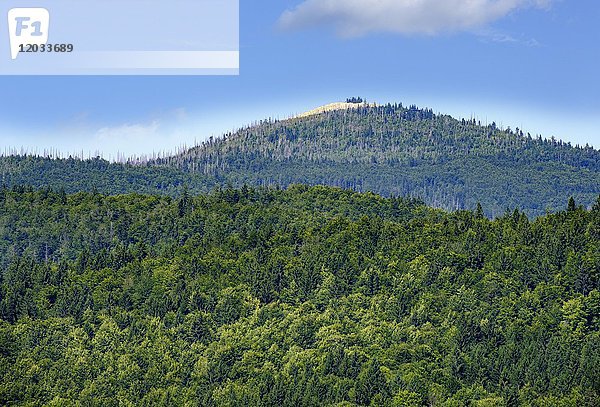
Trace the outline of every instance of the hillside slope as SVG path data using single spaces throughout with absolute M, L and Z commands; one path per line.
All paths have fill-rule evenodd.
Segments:
M 208 177 L 183 171 L 177 168 L 151 166 L 135 164 L 112 163 L 98 157 L 84 160 L 72 157 L 55 159 L 45 157 L 25 156 L 0 157 L 0 185 L 8 187 L 17 187 L 26 186 L 36 188 L 49 187 L 57 191 L 63 190 L 67 193 L 71 193 L 83 191 L 90 192 L 95 191 L 115 195 L 125 193 L 138 193 L 161 194 L 175 196 L 182 192 L 184 185 L 192 186 L 195 192 L 212 190 L 218 181 L 215 177 Z
M 509 208 L 519 207 L 532 215 L 540 215 L 547 209 L 554 210 L 562 206 L 562 197 L 572 195 L 587 206 L 592 204 L 600 192 L 600 152 L 590 147 L 575 147 L 554 139 L 546 140 L 525 135 L 520 130 L 500 129 L 493 123 L 486 126 L 474 121 L 460 121 L 446 115 L 436 115 L 430 110 L 399 105 L 361 106 L 281 121 L 267 121 L 211 141 L 177 156 L 162 160 L 156 163 L 194 173 L 226 178 L 235 184 L 286 185 L 293 183 L 324 184 L 363 191 L 371 191 L 385 195 L 409 195 L 422 197 L 428 204 L 447 209 L 474 208 L 479 201 L 489 215 L 497 215 Z
M 71 192 L 96 190 L 109 194 L 137 192 L 179 195 L 184 184 L 193 192 L 204 192 L 218 185 L 278 185 L 284 187 L 293 183 L 321 184 L 377 193 L 388 196 L 418 196 L 430 205 L 450 210 L 475 207 L 479 201 L 488 215 L 497 216 L 509 208 L 521 208 L 529 215 L 536 216 L 562 207 L 565 196 L 572 196 L 588 208 L 600 193 L 600 152 L 594 148 L 574 146 L 554 139 L 548 140 L 523 134 L 520 130 L 500 129 L 495 125 L 456 119 L 412 106 L 353 104 L 349 107 L 315 109 L 309 114 L 283 121 L 265 121 L 209 141 L 178 155 L 137 164 L 113 164 L 97 159 L 87 161 L 21 157 L 0 157 L 0 182 L 8 186 L 18 185 L 49 186 Z

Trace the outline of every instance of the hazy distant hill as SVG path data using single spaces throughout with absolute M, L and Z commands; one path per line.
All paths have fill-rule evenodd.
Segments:
M 53 159 L 45 157 L 23 156 L 0 157 L 0 184 L 9 187 L 19 186 L 46 187 L 71 193 L 82 191 L 96 191 L 109 194 L 135 193 L 157 193 L 171 195 L 179 195 L 184 185 L 193 185 L 195 190 L 211 190 L 217 180 L 186 173 L 176 168 L 158 167 L 117 163 L 111 163 L 98 157 L 84 160 L 76 158 L 70 158 Z
M 138 192 L 155 192 L 177 194 L 185 183 L 193 192 L 204 191 L 224 184 L 287 185 L 292 183 L 323 184 L 389 195 L 408 195 L 422 197 L 426 203 L 447 209 L 472 208 L 480 201 L 488 215 L 497 215 L 509 208 L 519 207 L 532 216 L 563 207 L 566 197 L 571 196 L 586 206 L 591 205 L 600 193 L 600 152 L 590 147 L 573 146 L 553 139 L 548 140 L 523 134 L 519 129 L 499 129 L 496 125 L 455 119 L 446 115 L 436 115 L 431 110 L 399 105 L 376 106 L 363 104 L 355 106 L 340 105 L 341 109 L 316 109 L 310 114 L 283 121 L 262 121 L 258 124 L 204 143 L 181 154 L 136 165 L 112 164 L 102 160 L 55 160 L 27 157 L 0 158 L 0 181 L 8 186 L 22 184 L 63 188 L 68 192 L 94 189 L 109 193 Z

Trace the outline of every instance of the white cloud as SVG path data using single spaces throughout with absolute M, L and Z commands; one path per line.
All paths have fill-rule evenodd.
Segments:
M 134 156 L 158 153 L 173 153 L 184 145 L 193 145 L 194 137 L 197 133 L 196 124 L 187 121 L 183 122 L 181 117 L 177 117 L 177 122 L 167 122 L 156 120 L 145 123 L 122 124 L 98 129 L 86 144 L 86 150 L 93 151 L 99 151 L 101 155 L 111 157 L 117 154 L 128 156 Z
M 186 109 L 181 107 L 169 110 L 159 111 L 139 120 L 128 122 L 97 123 L 88 112 L 81 112 L 59 126 L 60 127 L 54 131 L 61 135 L 55 137 L 62 140 L 62 153 L 67 155 L 73 152 L 79 155 L 84 152 L 86 156 L 99 154 L 106 158 L 113 157 L 117 154 L 127 155 L 150 154 L 161 151 L 174 150 L 184 143 L 193 144 L 196 131 Z
M 408 35 L 413 34 L 435 35 L 442 32 L 465 31 L 477 29 L 503 17 L 516 10 L 529 7 L 547 8 L 552 0 L 305 0 L 294 9 L 285 11 L 279 19 L 279 27 L 292 30 L 324 25 L 333 25 L 340 36 L 348 37 L 360 36 L 374 32 L 390 32 Z
M 516 44 L 525 46 L 530 47 L 538 47 L 542 45 L 534 38 L 529 38 L 517 37 L 502 32 L 498 32 L 493 30 L 483 30 L 477 32 L 482 42 L 492 42 L 503 43 Z
M 150 138 L 154 138 L 157 134 L 159 127 L 158 121 L 147 124 L 125 124 L 113 127 L 105 127 L 101 128 L 96 132 L 95 137 L 98 141 L 105 143 L 139 142 L 143 143 Z

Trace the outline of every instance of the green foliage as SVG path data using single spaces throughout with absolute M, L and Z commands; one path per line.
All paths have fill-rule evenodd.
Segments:
M 381 106 L 358 106 L 354 109 L 332 111 L 310 116 L 279 121 L 266 120 L 219 138 L 211 138 L 199 146 L 168 157 L 112 163 L 96 158 L 87 160 L 42 158 L 14 156 L 0 158 L 0 181 L 10 188 L 22 185 L 63 189 L 67 192 L 96 191 L 107 194 L 136 193 L 159 193 L 175 197 L 181 195 L 185 184 L 191 193 L 207 192 L 218 186 L 230 185 L 240 188 L 244 185 L 286 187 L 292 184 L 328 185 L 359 191 L 369 191 L 387 196 L 420 196 L 427 204 L 448 210 L 475 209 L 478 202 L 489 217 L 501 216 L 507 208 L 520 208 L 529 216 L 537 216 L 563 209 L 565 196 L 589 209 L 600 193 L 600 152 L 589 146 L 576 146 L 553 139 L 533 138 L 520 130 L 500 129 L 494 124 L 483 124 L 474 120 L 458 120 L 446 115 L 434 114 L 432 110 L 388 104 Z M 182 201 L 181 211 L 188 210 Z
M 292 186 L 287 189 L 223 188 L 197 197 L 189 190 L 176 199 L 167 196 L 135 195 L 106 196 L 98 193 L 67 194 L 47 189 L 0 190 L 0 405 L 304 406 L 325 405 L 348 406 L 597 406 L 600 400 L 600 251 L 597 206 L 589 211 L 564 199 L 566 210 L 529 220 L 520 210 L 489 220 L 479 210 L 449 213 L 427 207 L 417 200 L 392 198 L 327 187 Z
M 98 157 L 84 160 L 72 157 L 55 159 L 46 157 L 24 156 L 0 156 L 0 186 L 19 189 L 23 186 L 38 188 L 45 188 L 49 187 L 69 193 L 82 192 L 100 192 L 113 195 L 129 193 L 163 194 L 173 196 L 180 195 L 184 185 L 192 185 L 195 191 L 208 191 L 220 182 L 215 178 L 186 173 L 176 168 L 158 167 L 151 166 L 141 163 L 111 163 Z
M 317 115 L 280 121 L 262 121 L 258 124 L 207 142 L 198 147 L 173 157 L 157 160 L 155 164 L 170 168 L 177 167 L 184 171 L 226 179 L 239 187 L 243 183 L 258 185 L 323 184 L 361 191 L 371 191 L 387 196 L 419 196 L 429 205 L 450 210 L 475 208 L 478 201 L 490 217 L 501 216 L 506 208 L 520 208 L 530 216 L 543 215 L 547 210 L 556 211 L 564 207 L 564 197 L 572 196 L 581 204 L 589 208 L 600 193 L 600 151 L 588 146 L 580 147 L 552 139 L 534 138 L 518 129 L 499 129 L 494 123 L 487 125 L 474 120 L 458 120 L 446 115 L 435 115 L 432 110 L 388 104 L 327 112 Z

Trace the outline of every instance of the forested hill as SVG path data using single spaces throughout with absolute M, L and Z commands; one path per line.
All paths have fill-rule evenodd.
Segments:
M 518 129 L 499 129 L 495 123 L 484 125 L 475 121 L 458 120 L 446 115 L 436 115 L 431 110 L 399 105 L 387 105 L 378 107 L 368 106 L 334 111 L 283 121 L 267 121 L 204 144 L 183 154 L 161 161 L 167 165 L 206 175 L 225 177 L 238 183 L 244 182 L 263 185 L 299 183 L 323 184 L 390 195 L 413 195 L 421 197 L 430 205 L 447 209 L 474 208 L 480 201 L 488 214 L 497 215 L 509 208 L 522 207 L 530 214 L 540 215 L 547 209 L 561 208 L 563 196 L 573 196 L 586 205 L 591 205 L 600 192 L 600 152 L 590 147 L 577 147 L 553 139 L 547 140 L 524 134 Z
M 95 190 L 111 194 L 127 192 L 158 192 L 175 196 L 181 192 L 185 183 L 192 192 L 208 191 L 217 185 L 288 185 L 294 183 L 331 185 L 361 191 L 370 191 L 389 196 L 418 196 L 430 205 L 450 210 L 475 207 L 480 201 L 487 215 L 496 216 L 505 212 L 506 208 L 520 208 L 530 215 L 539 215 L 561 207 L 565 196 L 573 196 L 588 208 L 600 192 L 600 152 L 590 147 L 575 146 L 552 139 L 548 140 L 524 134 L 518 129 L 499 129 L 495 123 L 487 124 L 469 120 L 457 120 L 449 116 L 434 114 L 431 110 L 399 105 L 361 105 L 350 109 L 334 110 L 281 121 L 266 121 L 206 142 L 181 154 L 135 164 L 113 164 L 97 159 L 85 161 L 24 157 L 0 157 L 0 181 L 8 186 L 18 185 L 49 186 L 70 192 Z
M 212 190 L 217 184 L 218 180 L 213 177 L 207 177 L 182 171 L 177 168 L 151 166 L 138 164 L 112 163 L 99 157 L 82 160 L 78 158 L 54 158 L 26 155 L 0 156 L 0 186 L 15 188 L 27 187 L 42 188 L 51 188 L 57 191 L 62 190 L 67 193 L 84 192 L 100 192 L 113 195 L 125 193 L 143 193 L 176 196 L 180 195 L 186 185 L 196 192 Z
M 565 209 L 531 220 L 518 210 L 489 221 L 480 211 L 442 212 L 414 200 L 392 199 L 327 187 L 292 186 L 289 190 L 228 188 L 207 195 L 179 197 L 139 195 L 106 196 L 96 193 L 66 194 L 45 189 L 0 189 L 0 405 L 99 406 L 440 406 L 560 406 L 597 407 L 600 396 L 600 200 L 588 211 L 571 199 Z

